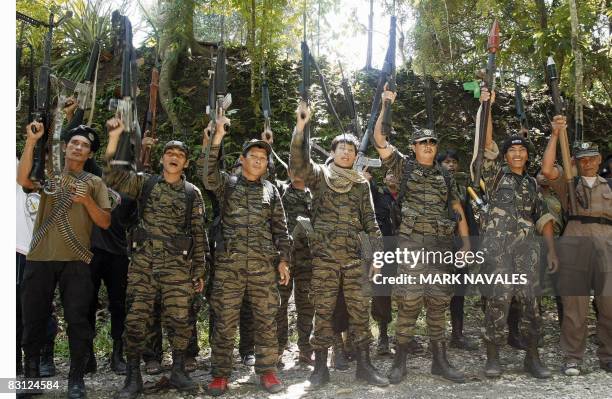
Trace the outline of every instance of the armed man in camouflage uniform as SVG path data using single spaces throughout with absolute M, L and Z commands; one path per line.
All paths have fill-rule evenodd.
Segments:
M 39 183 L 29 178 L 33 165 L 34 150 L 37 142 L 45 133 L 44 124 L 32 121 L 26 128 L 27 137 L 17 172 L 17 181 L 26 192 L 35 191 L 40 193 L 39 207 L 24 271 L 21 295 L 23 326 L 22 344 L 25 356 L 24 377 L 29 378 L 40 378 L 40 359 L 41 349 L 46 341 L 45 337 L 50 316 L 55 288 L 59 287 L 67 327 L 70 355 L 70 369 L 68 375 L 68 399 L 86 398 L 84 375 L 89 353 L 88 343 L 95 336 L 87 318 L 89 306 L 93 293 L 89 264 L 93 256 L 90 250 L 90 237 L 93 224 L 106 230 L 111 224 L 110 205 L 107 187 L 100 178 L 83 170 L 86 162 L 92 158 L 99 146 L 98 134 L 90 127 L 81 125 L 62 134 L 64 157 L 63 171 L 53 194 L 48 194 Z M 28 390 L 18 393 L 16 397 L 30 397 Z
M 564 374 L 570 376 L 580 375 L 580 365 L 584 356 L 588 334 L 589 299 L 592 289 L 597 307 L 597 335 L 599 342 L 598 353 L 600 368 L 608 372 L 612 372 L 612 180 L 596 175 L 602 158 L 596 145 L 586 142 L 582 143 L 575 151 L 575 162 L 580 175 L 573 180 L 571 188 L 565 183 L 563 169 L 555 163 L 557 142 L 561 131 L 566 129 L 565 116 L 554 116 L 552 133 L 542 161 L 542 172 L 558 195 L 564 210 L 569 209 L 569 189 L 575 189 L 577 214 L 568 214 L 568 221 L 559 245 L 561 263 L 559 273 L 559 289 L 563 305 L 563 319 L 561 327 L 561 347 L 565 355 Z
M 434 131 L 427 129 L 418 129 L 413 133 L 411 149 L 415 154 L 414 160 L 404 155 L 388 142 L 381 130 L 385 104 L 391 104 L 395 100 L 396 92 L 384 90 L 382 104 L 383 110 L 380 114 L 374 130 L 375 146 L 383 162 L 384 167 L 391 170 L 395 176 L 400 176 L 399 193 L 396 204 L 398 210 L 401 214 L 401 221 L 397 221 L 396 232 L 400 239 L 400 246 L 410 251 L 420 251 L 423 247 L 428 251 L 434 250 L 443 252 L 453 250 L 453 232 L 458 229 L 463 245 L 460 251 L 464 252 L 470 249 L 467 223 L 460 200 L 458 189 L 453 178 L 435 163 L 438 139 Z M 389 375 L 390 383 L 399 384 L 407 374 L 406 365 L 406 358 L 409 351 L 409 342 L 413 337 L 417 318 L 423 306 L 426 308 L 428 332 L 430 337 L 430 347 L 433 357 L 431 373 L 455 382 L 464 382 L 463 374 L 451 366 L 447 361 L 445 335 L 446 325 L 445 316 L 453 291 L 452 285 L 418 283 L 420 276 L 450 274 L 453 266 L 441 262 L 422 263 L 408 266 L 406 263 L 398 264 L 398 276 L 404 274 L 412 276 L 417 283 L 410 286 L 396 285 L 392 296 L 398 307 L 396 327 L 396 352 L 392 368 Z
M 332 318 L 340 287 L 343 291 L 349 316 L 349 323 L 357 360 L 356 377 L 374 385 L 383 386 L 388 385 L 388 380 L 380 375 L 370 361 L 369 346 L 372 336 L 369 326 L 368 304 L 370 298 L 362 291 L 367 282 L 368 271 L 364 271 L 360 254 L 360 233 L 380 239 L 381 234 L 376 222 L 370 190 L 366 178 L 360 173 L 351 169 L 356 158 L 359 141 L 351 134 L 339 134 L 332 142 L 330 163 L 326 165 L 315 164 L 310 158 L 309 145 L 304 145 L 304 128 L 310 117 L 308 106 L 302 101 L 298 108 L 297 124 L 292 137 L 289 167 L 292 172 L 303 179 L 313 195 L 313 208 L 311 224 L 313 235 L 310 245 L 313 256 L 311 289 L 315 312 L 315 330 L 310 342 L 315 352 L 315 368 L 310 377 L 311 387 L 319 387 L 329 381 L 329 370 L 327 366 L 327 352 L 333 341 Z
M 536 237 L 537 232 L 542 233 L 549 244 L 549 264 L 551 273 L 556 270 L 557 260 L 554 250 L 552 221 L 554 217 L 547 211 L 541 195 L 537 190 L 535 179 L 527 174 L 526 165 L 529 158 L 529 146 L 527 140 L 521 135 L 510 136 L 504 142 L 502 150 L 504 162 L 498 160 L 499 151 L 492 137 L 492 119 L 489 113 L 487 128 L 482 176 L 489 199 L 489 211 L 482 215 L 482 247 L 486 254 L 483 271 L 488 274 L 502 275 L 525 274 L 527 284 L 497 284 L 491 287 L 486 287 L 487 298 L 484 324 L 484 339 L 487 350 L 487 360 L 484 372 L 487 377 L 499 377 L 502 372 L 499 360 L 498 346 L 503 344 L 508 310 L 513 296 L 516 296 L 521 312 L 520 329 L 526 340 L 527 348 L 524 364 L 524 369 L 536 378 L 550 378 L 551 372 L 541 364 L 537 347 L 541 326 L 541 319 L 536 298 L 539 275 L 540 249 Z M 483 90 L 480 101 L 487 100 L 490 96 L 489 91 Z
M 308 234 L 302 226 L 298 224 L 298 217 L 310 219 L 312 196 L 309 189 L 305 187 L 304 180 L 288 171 L 290 184 L 283 184 L 282 201 L 286 213 L 288 230 L 292 238 L 292 246 L 290 270 L 291 278 L 288 286 L 280 286 L 281 304 L 277 318 L 278 325 L 277 329 L 279 348 L 279 360 L 288 342 L 288 322 L 287 305 L 294 286 L 294 298 L 297 314 L 296 322 L 298 335 L 299 363 L 309 365 L 313 364 L 312 356 L 313 351 L 309 341 L 313 323 L 314 309 L 309 297 L 312 273 L 311 256 L 309 247 Z
M 436 162 L 446 170 L 454 178 L 458 188 L 461 202 L 467 220 L 470 237 L 478 236 L 479 233 L 478 228 L 471 205 L 470 199 L 467 195 L 468 175 L 460 170 L 459 157 L 456 150 L 452 149 L 448 149 L 444 152 L 438 153 L 436 157 Z M 455 290 L 455 295 L 451 298 L 450 305 L 451 327 L 451 335 L 450 346 L 461 349 L 470 350 L 478 350 L 478 343 L 474 339 L 467 337 L 463 334 L 464 308 L 466 289 L 466 285 L 458 285 Z M 458 250 L 462 245 L 462 240 L 455 230 L 454 245 L 454 250 Z M 459 274 L 464 274 L 468 272 L 468 267 L 458 268 L 453 272 Z M 474 243 L 471 243 L 472 249 Z
M 163 169 L 161 176 L 136 173 L 111 164 L 124 127 L 121 119 L 113 118 L 107 122 L 109 138 L 106 154 L 107 164 L 104 171 L 104 179 L 113 188 L 124 193 L 138 201 L 138 223 L 131 233 L 132 243 L 131 262 L 128 271 L 128 286 L 126 295 L 125 348 L 128 368 L 124 388 L 116 394 L 118 398 L 135 398 L 142 390 L 142 379 L 140 369 L 140 358 L 146 342 L 146 327 L 151 325 L 156 295 L 160 295 L 162 307 L 162 319 L 171 343 L 173 363 L 170 384 L 180 390 L 190 391 L 198 387 L 185 370 L 185 353 L 191 334 L 189 314 L 194 294 L 202 291 L 204 286 L 206 237 L 203 218 L 204 210 L 202 197 L 198 188 L 186 181 L 183 172 L 189 162 L 187 146 L 179 141 L 170 141 L 165 146 L 161 161 Z M 153 140 L 149 138 L 145 145 L 152 146 Z
M 230 174 L 220 170 L 218 160 L 221 142 L 226 134 L 225 125 L 229 125 L 229 119 L 218 114 L 214 134 L 209 149 L 202 154 L 198 162 L 206 189 L 212 191 L 220 202 L 221 216 L 221 236 L 215 238 L 215 272 L 210 302 L 215 315 L 211 358 L 213 379 L 208 385 L 208 392 L 215 397 L 226 392 L 232 368 L 234 340 L 243 299 L 248 299 L 251 304 L 254 319 L 256 357 L 255 370 L 260 376 L 261 385 L 268 391 L 273 393 L 283 390 L 283 385 L 276 375 L 276 365 L 278 358 L 278 347 L 276 317 L 280 300 L 277 284 L 288 285 L 289 279 L 290 243 L 282 201 L 275 185 L 261 178 L 266 174 L 271 147 L 263 140 L 251 140 L 244 145 L 240 160 L 242 165 L 240 174 Z M 275 268 L 277 263 L 280 276 L 278 283 Z

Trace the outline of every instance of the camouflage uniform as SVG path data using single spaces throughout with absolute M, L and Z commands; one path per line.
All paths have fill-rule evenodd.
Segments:
M 351 174 L 352 170 L 342 170 L 333 164 L 321 165 L 308 160 L 309 154 L 303 153 L 302 146 L 295 133 L 291 146 L 290 168 L 299 176 L 303 178 L 313 195 L 312 225 L 314 232 L 309 246 L 313 255 L 312 266 L 311 294 L 315 311 L 315 329 L 310 341 L 313 350 L 325 350 L 332 346 L 334 337 L 332 319 L 338 296 L 339 288 L 343 289 L 349 317 L 349 326 L 355 349 L 367 349 L 372 337 L 367 309 L 369 304 L 369 296 L 362 290 L 367 284 L 367 273 L 363 266 L 359 233 L 364 232 L 370 237 L 381 238 L 381 233 L 376 222 L 372 198 L 367 180 L 362 175 L 358 178 Z M 342 188 L 338 189 L 337 180 L 341 181 Z
M 288 343 L 288 327 L 287 306 L 293 288 L 295 285 L 294 298 L 297 314 L 298 349 L 302 352 L 311 352 L 309 340 L 312 329 L 314 310 L 312 303 L 309 298 L 310 286 L 312 274 L 311 256 L 308 244 L 308 238 L 303 229 L 296 229 L 298 216 L 310 218 L 312 197 L 308 189 L 302 190 L 296 189 L 290 184 L 282 184 L 282 201 L 286 213 L 288 230 L 292 237 L 292 246 L 290 270 L 291 278 L 288 286 L 278 286 L 281 298 L 281 304 L 277 318 L 277 329 L 279 349 L 279 356 L 283 352 Z
M 403 176 L 407 162 L 413 162 L 412 171 L 407 181 L 408 188 L 401 204 L 401 223 L 398 230 L 401 248 L 405 247 L 409 250 L 419 250 L 423 248 L 427 250 L 452 251 L 453 244 L 452 240 L 457 221 L 450 219 L 448 206 L 451 202 L 460 200 L 458 189 L 452 177 L 448 176 L 450 193 L 442 169 L 437 166 L 426 167 L 400 153 L 397 149 L 393 148 L 393 154 L 383 161 L 383 166 L 399 177 Z M 393 298 L 399 308 L 396 325 L 396 340 L 399 345 L 407 345 L 414 335 L 415 324 L 422 307 L 426 307 L 428 332 L 431 340 L 437 342 L 444 341 L 446 328 L 445 313 L 449 305 L 453 289 L 453 285 L 425 284 L 414 284 L 407 286 L 398 285 L 394 287 Z M 418 264 L 413 267 L 402 262 L 398 267 L 398 275 L 405 274 L 419 279 L 419 275 L 444 274 L 452 272 L 452 265 L 432 263 Z
M 482 247 L 486 254 L 483 271 L 488 274 L 525 274 L 528 282 L 524 285 L 512 285 L 498 284 L 487 288 L 485 293 L 487 297 L 484 325 L 484 341 L 497 345 L 502 345 L 505 338 L 504 330 L 512 297 L 516 297 L 522 316 L 519 327 L 522 335 L 530 346 L 537 341 L 540 333 L 541 321 L 536 296 L 539 281 L 538 270 L 540 251 L 536 236 L 553 217 L 547 210 L 534 178 L 530 177 L 526 172 L 521 176 L 514 174 L 506 163 L 497 160 L 499 153 L 497 146 L 494 142 L 493 150 L 485 149 L 485 158 L 482 169 L 482 175 L 489 198 L 489 211 L 482 215 Z
M 276 319 L 280 300 L 278 291 L 276 268 L 279 259 L 290 262 L 290 241 L 287 230 L 283 206 L 278 190 L 269 182 L 262 180 L 252 182 L 240 175 L 230 175 L 219 170 L 218 159 L 220 146 L 212 145 L 208 160 L 208 176 L 202 176 L 206 189 L 212 191 L 221 203 L 222 227 L 224 248 L 215 248 L 215 272 L 210 302 L 215 315 L 215 322 L 212 344 L 212 376 L 227 378 L 231 375 L 234 340 L 244 296 L 251 302 L 255 328 L 256 373 L 263 374 L 270 371 L 275 372 L 278 350 Z M 197 163 L 202 175 L 206 155 L 202 154 Z
M 138 358 L 145 349 L 147 334 L 147 327 L 152 324 L 156 295 L 160 294 L 162 306 L 162 319 L 167 330 L 173 351 L 185 352 L 192 334 L 189 315 L 194 295 L 192 279 L 204 277 L 206 240 L 203 215 L 204 210 L 202 196 L 196 187 L 191 216 L 191 233 L 193 237 L 193 251 L 191 260 L 186 260 L 181 251 L 177 250 L 170 242 L 161 238 L 184 236 L 187 232 L 183 231 L 184 227 L 186 196 L 184 177 L 178 183 L 170 184 L 161 179 L 153 188 L 138 223 L 151 237 L 132 252 L 128 275 L 128 285 L 126 299 L 127 314 L 125 325 L 126 354 L 131 358 Z M 140 197 L 144 183 L 151 177 L 146 174 L 138 174 L 107 165 L 104 177 L 109 186 L 136 199 Z

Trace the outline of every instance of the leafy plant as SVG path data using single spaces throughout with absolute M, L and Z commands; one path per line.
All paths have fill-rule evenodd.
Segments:
M 64 41 L 62 45 L 64 50 L 63 56 L 56 61 L 55 65 L 59 75 L 66 77 L 74 81 L 83 80 L 91 50 L 96 40 L 100 40 L 101 50 L 110 47 L 111 29 L 111 14 L 114 8 L 112 4 L 103 0 L 70 0 L 65 7 L 73 13 L 73 17 L 65 22 L 62 26 L 62 34 Z M 125 8 L 125 3 L 120 9 Z

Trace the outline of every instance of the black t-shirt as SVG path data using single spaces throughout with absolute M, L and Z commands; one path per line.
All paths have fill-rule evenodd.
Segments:
M 127 255 L 127 244 L 126 231 L 131 221 L 136 219 L 137 215 L 137 202 L 120 192 L 121 200 L 121 204 L 114 209 L 111 213 L 111 226 L 106 230 L 102 229 L 94 225 L 91 238 L 92 248 L 98 248 L 117 255 Z

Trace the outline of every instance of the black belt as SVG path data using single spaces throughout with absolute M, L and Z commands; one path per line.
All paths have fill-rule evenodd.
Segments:
M 612 225 L 612 220 L 605 217 L 579 216 L 581 215 L 570 215 L 567 220 L 575 220 L 579 221 L 584 224 L 594 224 L 592 223 L 603 224 Z

